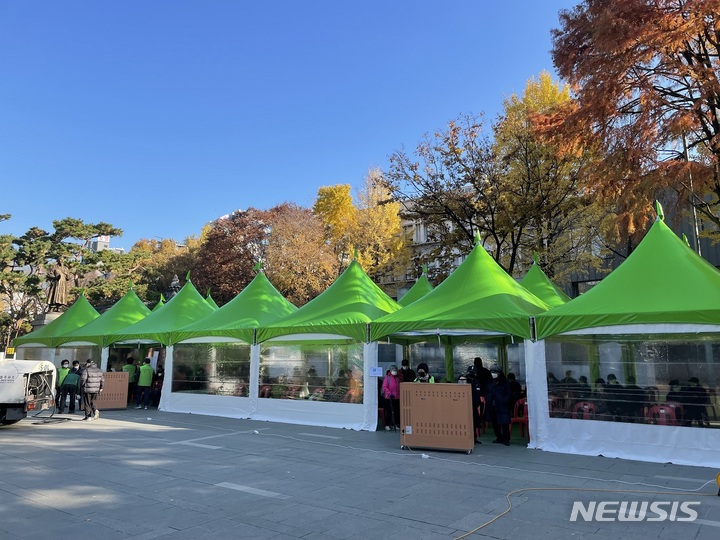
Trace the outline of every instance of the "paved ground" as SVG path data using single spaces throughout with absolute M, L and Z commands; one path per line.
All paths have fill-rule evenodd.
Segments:
M 34 418 L 0 429 L 0 538 L 147 539 L 255 538 L 290 539 L 392 539 L 509 538 L 513 540 L 553 538 L 642 539 L 650 538 L 720 538 L 720 505 L 715 478 L 718 471 L 701 468 L 557 454 L 528 450 L 517 440 L 509 447 L 490 443 L 489 433 L 471 455 L 424 450 L 401 450 L 397 432 L 362 432 L 130 409 L 125 411 L 106 411 L 98 422 L 81 422 L 79 415 L 66 422 L 40 423 Z M 672 502 L 699 502 L 697 521 L 601 522 L 569 521 L 574 501 L 628 501 L 666 502 L 669 514 Z

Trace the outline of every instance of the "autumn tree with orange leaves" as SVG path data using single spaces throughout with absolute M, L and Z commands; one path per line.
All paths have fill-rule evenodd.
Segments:
M 617 207 L 621 224 L 628 234 L 643 228 L 652 209 L 652 200 L 660 193 L 674 193 L 678 202 L 692 201 L 705 221 L 720 225 L 720 0 L 585 0 L 573 9 L 560 11 L 560 29 L 554 30 L 552 56 L 560 76 L 570 84 L 574 98 L 562 114 L 545 118 L 546 125 L 559 127 L 567 143 L 566 150 L 572 151 L 575 143 L 581 142 L 583 146 L 594 145 L 600 158 L 585 169 L 583 174 L 597 195 Z

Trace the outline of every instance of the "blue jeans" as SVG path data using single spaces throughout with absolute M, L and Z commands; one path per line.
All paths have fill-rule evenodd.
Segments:
M 142 405 L 148 408 L 149 403 L 151 386 L 136 386 L 136 406 L 140 406 L 142 400 Z

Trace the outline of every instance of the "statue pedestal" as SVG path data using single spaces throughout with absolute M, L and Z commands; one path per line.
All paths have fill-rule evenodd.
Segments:
M 63 312 L 50 312 L 48 313 L 42 313 L 37 315 L 31 323 L 34 331 L 50 323 L 55 320 L 63 314 Z

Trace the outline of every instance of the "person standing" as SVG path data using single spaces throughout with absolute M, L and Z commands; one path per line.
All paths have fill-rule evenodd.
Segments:
M 77 371 L 78 375 L 82 378 L 82 374 L 84 370 L 84 368 L 77 359 L 72 362 L 72 369 Z M 79 409 L 84 409 L 82 395 L 82 385 L 77 393 L 77 405 Z
M 98 368 L 92 359 L 88 359 L 81 375 L 81 387 L 83 398 L 83 406 L 85 413 L 84 421 L 91 421 L 99 418 L 99 412 L 96 408 L 94 402 L 98 394 L 102 392 L 104 384 L 104 374 L 102 370 Z
M 128 373 L 128 403 L 135 396 L 137 368 L 134 364 L 134 360 L 132 356 L 129 356 L 126 360 L 126 362 L 122 369 L 123 372 Z
M 401 363 L 401 369 L 399 372 L 401 382 L 414 382 L 416 378 L 416 373 L 411 368 L 408 359 L 403 359 Z
M 144 409 L 148 409 L 148 407 L 153 379 L 155 373 L 151 365 L 151 358 L 145 358 L 143 364 L 140 368 L 136 392 L 136 409 L 142 409 L 144 404 Z
M 484 396 L 487 388 L 493 381 L 490 370 L 484 367 L 483 359 L 480 357 L 475 357 L 473 362 L 476 372 L 476 376 L 479 381 L 482 395 Z
M 64 408 L 64 401 L 61 402 L 61 389 L 64 380 L 66 376 L 70 371 L 70 364 L 69 360 L 65 359 L 61 361 L 61 367 L 58 369 L 57 374 L 55 398 L 55 403 L 61 413 Z
M 61 387 L 59 413 L 64 414 L 64 407 L 68 394 L 70 398 L 69 405 L 69 413 L 74 415 L 76 407 L 76 397 L 80 387 L 80 375 L 77 368 L 74 367 L 64 378 L 63 383 Z
M 492 443 L 499 443 L 509 446 L 510 442 L 510 426 L 511 422 L 510 401 L 510 386 L 502 370 L 497 366 L 493 366 L 490 370 L 493 382 L 488 387 L 486 391 L 486 417 L 491 422 L 496 438 Z
M 433 376 L 429 374 L 429 368 L 427 363 L 422 363 L 418 364 L 417 369 L 417 376 L 414 382 L 427 383 L 435 383 L 435 380 Z
M 482 409 L 483 399 L 483 391 L 481 381 L 477 374 L 477 370 L 475 364 L 467 367 L 465 378 L 467 383 L 471 385 L 471 397 L 474 433 L 474 439 L 476 444 L 483 444 L 479 437 L 479 436 L 483 428 L 483 417 L 480 415 L 484 413 Z
M 400 389 L 400 384 L 401 380 L 396 366 L 392 365 L 388 371 L 383 381 L 382 388 L 382 393 L 386 401 L 387 407 L 385 410 L 385 430 L 396 429 L 400 428 L 400 409 L 399 405 Z

